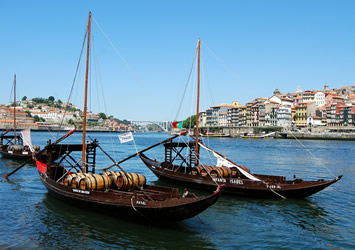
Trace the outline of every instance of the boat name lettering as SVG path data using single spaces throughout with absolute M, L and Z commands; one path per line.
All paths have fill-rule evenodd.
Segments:
M 243 181 L 240 179 L 232 179 L 231 178 L 230 183 L 234 184 L 238 184 L 243 185 Z
M 280 185 L 269 185 L 269 188 L 274 189 L 280 189 L 281 188 Z
M 28 152 L 22 152 L 22 154 L 26 154 L 27 156 Z
M 213 181 L 226 183 L 226 179 L 222 178 L 213 178 Z
M 77 193 L 86 194 L 90 194 L 90 191 L 77 189 L 73 189 L 73 192 Z
M 146 202 L 145 201 L 141 201 L 137 200 L 136 203 L 138 205 L 146 205 Z
M 13 154 L 13 151 L 8 151 L 8 153 Z

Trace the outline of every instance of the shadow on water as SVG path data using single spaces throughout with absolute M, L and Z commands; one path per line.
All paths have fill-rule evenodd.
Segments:
M 37 204 L 38 215 L 42 225 L 41 229 L 36 240 L 40 247 L 52 247 L 69 248 L 72 246 L 80 246 L 84 248 L 109 248 L 113 247 L 138 248 L 154 248 L 158 247 L 165 248 L 172 248 L 177 247 L 181 248 L 188 247 L 193 247 L 214 248 L 214 245 L 207 241 L 197 233 L 190 230 L 189 221 L 193 219 L 182 222 L 165 225 L 157 225 L 148 223 L 143 219 L 140 221 L 133 221 L 119 217 L 107 216 L 103 213 L 102 214 L 75 207 L 50 196 L 46 194 L 42 203 Z M 177 241 L 179 238 L 184 240 Z

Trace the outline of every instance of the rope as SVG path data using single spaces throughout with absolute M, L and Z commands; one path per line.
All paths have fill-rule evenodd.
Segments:
M 81 62 L 81 60 L 83 52 L 85 45 L 85 43 L 87 35 L 87 29 L 84 36 L 84 37 L 80 54 L 76 69 L 76 70 L 72 84 L 72 85 L 69 96 L 67 101 L 69 104 L 72 95 L 75 84 L 79 69 Z M 61 128 L 64 122 L 65 114 L 66 114 L 65 112 L 61 121 L 60 126 Z M 60 132 L 60 129 L 57 134 L 56 138 L 57 140 Z
M 181 101 L 180 102 L 177 112 L 175 119 L 176 121 L 177 119 L 177 118 L 180 112 L 183 101 L 185 97 L 187 88 L 189 84 L 193 70 L 195 65 L 197 53 L 197 49 L 196 47 L 196 51 L 194 56 L 192 65 L 186 82 L 184 90 Z
M 135 197 L 132 197 L 131 200 L 131 205 L 134 210 L 142 216 L 144 217 L 144 215 L 134 207 L 133 202 L 133 198 Z
M 287 198 L 278 193 L 269 186 L 268 183 L 267 183 L 263 181 L 262 181 L 267 187 L 268 188 L 274 193 L 279 196 L 283 199 L 287 199 Z
M 135 197 L 132 197 L 131 200 L 131 205 L 133 209 L 137 212 L 140 212 L 134 207 L 133 202 L 133 198 Z
M 337 176 L 332 173 L 325 165 L 322 161 L 313 154 L 302 142 L 298 140 L 296 136 L 291 132 L 291 134 L 296 140 L 296 141 L 300 143 L 312 157 L 316 160 L 321 163 L 321 164 L 330 174 L 336 178 Z

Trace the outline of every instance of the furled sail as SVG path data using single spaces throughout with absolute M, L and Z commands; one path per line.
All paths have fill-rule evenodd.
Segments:
M 213 153 L 213 155 L 217 158 L 217 162 L 216 166 L 220 167 L 223 166 L 231 168 L 229 167 L 236 167 L 243 175 L 252 180 L 257 181 L 261 181 L 261 180 L 249 173 L 239 166 L 235 164 L 229 160 L 225 158 L 220 154 L 213 150 L 209 148 L 200 142 L 199 141 L 199 145 L 206 150 Z
M 24 146 L 25 145 L 28 145 L 32 153 L 33 152 L 35 151 L 32 145 L 31 136 L 30 130 L 28 129 L 24 130 L 22 130 L 21 133 L 23 141 Z

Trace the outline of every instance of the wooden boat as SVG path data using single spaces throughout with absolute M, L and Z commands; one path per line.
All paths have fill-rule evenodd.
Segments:
M 214 189 L 216 186 L 225 185 L 225 192 L 234 195 L 249 197 L 272 198 L 304 198 L 320 191 L 342 178 L 342 175 L 330 180 L 305 181 L 301 179 L 286 180 L 285 176 L 279 176 L 256 174 L 252 174 L 248 168 L 235 163 L 219 153 L 204 145 L 198 138 L 199 104 L 199 90 L 200 80 L 198 75 L 197 98 L 196 127 L 195 140 L 186 142 L 182 141 L 173 141 L 177 136 L 164 141 L 165 153 L 165 160 L 161 162 L 150 158 L 143 154 L 146 150 L 139 152 L 139 156 L 148 168 L 158 177 L 162 179 L 183 185 L 207 190 Z M 208 166 L 200 164 L 200 147 L 210 152 L 217 158 L 217 164 L 214 166 Z M 199 58 L 200 54 L 200 40 L 198 43 L 198 71 L 199 73 L 200 62 Z M 159 143 L 153 146 L 161 145 Z
M 216 133 L 208 132 L 206 133 L 201 135 L 201 137 L 212 137 L 216 138 L 225 137 L 231 137 L 231 136 L 230 134 L 220 133 Z
M 32 145 L 31 141 L 30 130 L 24 130 L 20 132 L 22 133 L 17 133 L 16 128 L 16 75 L 14 75 L 14 104 L 13 131 L 13 135 L 9 135 L 9 129 L 0 134 L 0 153 L 2 157 L 7 158 L 19 160 L 27 160 L 32 159 L 34 153 L 39 152 L 39 146 Z M 25 143 L 24 141 L 25 138 Z
M 215 203 L 218 199 L 222 191 L 223 187 L 217 190 L 208 196 L 199 197 L 185 190 L 183 194 L 179 194 L 178 189 L 174 188 L 161 187 L 152 185 L 147 185 L 145 181 L 145 177 L 139 174 L 126 172 L 118 165 L 123 161 L 117 162 L 103 150 L 97 141 L 93 140 L 89 143 L 85 143 L 86 109 L 87 91 L 85 91 L 85 96 L 83 126 L 83 142 L 80 144 L 59 144 L 59 142 L 68 137 L 74 130 L 53 143 L 49 141 L 43 150 L 36 155 L 36 164 L 41 180 L 47 189 L 49 194 L 73 204 L 80 206 L 87 209 L 93 209 L 106 214 L 110 214 L 123 217 L 144 218 L 152 222 L 165 222 L 178 221 L 192 217 L 200 213 Z M 110 167 L 117 167 L 122 171 L 116 172 L 114 171 L 97 173 L 97 162 L 96 158 L 98 147 L 114 163 Z M 89 53 L 91 13 L 89 13 L 87 43 Z M 85 90 L 87 90 L 88 74 L 88 52 L 87 56 Z M 81 159 L 77 155 L 81 151 Z

